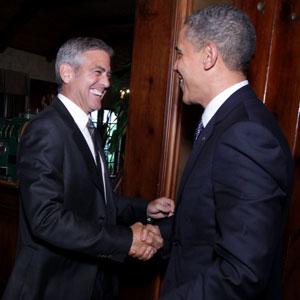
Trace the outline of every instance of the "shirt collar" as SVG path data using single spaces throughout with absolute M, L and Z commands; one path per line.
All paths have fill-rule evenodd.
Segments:
M 57 94 L 59 99 L 64 105 L 71 115 L 77 125 L 81 131 L 83 131 L 87 124 L 89 117 L 80 107 L 71 100 L 65 96 L 61 94 Z
M 202 122 L 204 127 L 205 127 L 221 106 L 234 92 L 246 85 L 249 84 L 248 80 L 244 80 L 231 86 L 223 91 L 211 100 L 206 107 L 202 115 Z

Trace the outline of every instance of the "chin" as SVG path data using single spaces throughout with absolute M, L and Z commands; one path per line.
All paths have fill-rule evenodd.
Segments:
M 185 104 L 190 105 L 194 103 L 188 98 L 183 95 L 182 100 Z
M 101 102 L 99 103 L 95 103 L 95 105 L 93 105 L 93 108 L 92 106 L 93 110 L 100 110 L 102 107 L 102 103 Z

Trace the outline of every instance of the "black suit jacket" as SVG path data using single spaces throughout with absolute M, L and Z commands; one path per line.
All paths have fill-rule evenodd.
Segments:
M 123 223 L 131 224 L 136 221 L 145 219 L 147 202 L 139 199 L 130 199 L 117 197 L 113 194 L 108 178 L 106 178 L 107 194 L 107 204 L 105 204 L 102 181 L 89 148 L 82 134 L 69 113 L 60 100 L 56 99 L 52 105 L 38 115 L 28 126 L 20 144 L 18 163 L 21 201 L 20 214 L 20 238 L 19 249 L 15 265 L 3 298 L 6 300 L 23 299 L 49 300 L 112 299 L 115 294 L 112 275 L 113 261 L 119 262 L 124 260 L 130 248 L 132 240 L 132 233 L 129 227 L 117 225 L 117 220 Z
M 219 109 L 202 132 L 193 149 L 182 176 L 179 188 L 172 235 L 172 249 L 163 285 L 161 300 L 267 300 L 281 299 L 282 237 L 292 185 L 292 160 L 289 148 L 273 116 L 257 98 L 248 85 L 233 94 Z M 166 239 L 168 235 L 167 227 L 162 227 Z

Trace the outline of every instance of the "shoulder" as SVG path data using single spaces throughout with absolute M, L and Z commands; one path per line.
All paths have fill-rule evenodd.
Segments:
M 250 121 L 243 121 L 232 125 L 223 133 L 219 140 L 215 153 L 215 157 L 214 164 L 217 176 L 220 171 L 230 178 L 235 176 L 242 177 L 242 174 L 252 174 L 253 177 L 262 178 L 269 176 L 285 186 L 289 185 L 287 177 L 290 177 L 291 164 L 291 154 L 289 150 L 272 131 L 261 123 Z
M 46 147 L 49 148 L 57 147 L 57 148 L 61 147 L 68 133 L 64 124 L 64 122 L 57 112 L 51 106 L 34 117 L 28 124 L 24 130 L 20 139 L 20 148 L 31 149 Z
M 246 121 L 241 121 L 234 124 L 227 128 L 219 138 L 218 147 L 218 152 L 222 157 L 224 153 L 228 154 L 236 155 L 237 151 L 241 157 L 242 156 L 257 160 L 266 161 L 271 159 L 275 160 L 285 156 L 285 152 L 283 146 L 278 138 L 274 132 L 262 124 L 248 120 Z
M 254 93 L 250 93 L 248 88 L 246 90 L 246 96 L 241 98 L 235 97 L 234 100 L 236 101 L 234 105 L 228 105 L 227 109 L 224 109 L 224 112 L 220 114 L 219 133 L 221 136 L 221 140 L 226 139 L 241 146 L 247 146 L 248 143 L 265 146 L 266 141 L 271 141 L 272 144 L 279 144 L 286 148 L 286 142 L 281 130 L 278 125 L 274 116 L 262 102 L 256 97 Z
M 231 141 L 231 142 L 241 146 L 249 146 L 249 142 L 252 146 L 254 144 L 265 144 L 267 140 L 273 143 L 279 143 L 271 130 L 262 124 L 251 120 L 243 120 L 245 121 L 240 121 L 233 124 L 226 129 L 221 137 L 221 140 Z
M 60 115 L 57 112 L 52 106 L 49 106 L 43 111 L 38 114 L 30 120 L 26 129 L 24 133 L 26 134 L 31 132 L 35 132 L 36 133 L 41 132 L 45 135 L 50 135 L 54 132 L 58 133 L 62 131 L 64 126 L 64 122 Z

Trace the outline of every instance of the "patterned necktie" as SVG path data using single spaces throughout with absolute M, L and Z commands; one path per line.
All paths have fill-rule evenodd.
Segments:
M 196 141 L 204 128 L 202 121 L 203 120 L 200 120 L 197 125 L 194 136 L 194 142 L 196 142 Z

